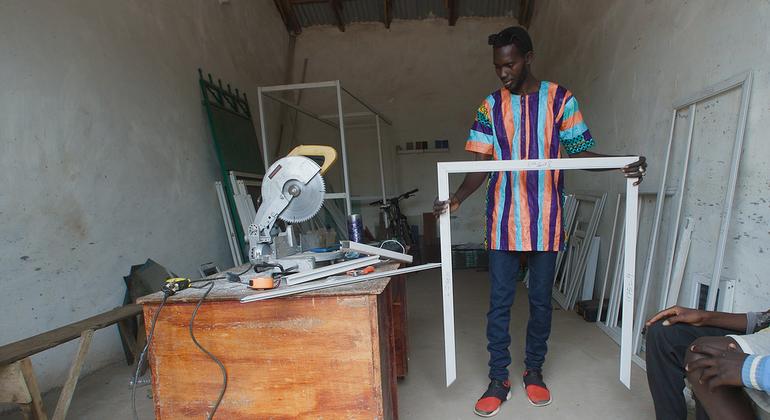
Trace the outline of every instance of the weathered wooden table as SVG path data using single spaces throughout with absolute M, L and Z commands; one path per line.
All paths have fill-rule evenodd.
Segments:
M 393 291 L 402 295 L 404 278 L 372 280 L 367 282 L 263 301 L 241 304 L 238 299 L 256 292 L 242 285 L 218 280 L 195 317 L 195 336 L 200 343 L 222 361 L 228 373 L 228 387 L 215 417 L 224 419 L 339 418 L 384 419 L 397 418 L 396 375 L 406 373 L 406 328 L 395 329 L 394 321 L 405 323 L 405 296 L 393 297 Z M 149 358 L 157 419 L 204 418 L 217 398 L 222 382 L 220 368 L 193 344 L 188 330 L 192 313 L 204 290 L 186 289 L 168 299 L 158 318 Z M 139 299 L 144 311 L 147 331 L 152 317 L 163 297 L 159 292 Z

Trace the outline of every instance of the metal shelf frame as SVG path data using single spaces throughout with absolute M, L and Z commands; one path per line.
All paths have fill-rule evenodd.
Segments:
M 360 98 L 344 88 L 339 80 L 258 87 L 258 103 L 260 122 L 260 131 L 265 169 L 269 167 L 270 163 L 267 144 L 267 135 L 263 96 L 289 107 L 304 115 L 336 129 L 339 131 L 343 169 L 344 191 L 340 193 L 326 195 L 325 199 L 344 199 L 348 216 L 352 213 L 347 146 L 345 132 L 345 117 L 364 117 L 369 116 L 373 117 L 376 130 L 378 149 L 381 191 L 384 203 L 386 199 L 386 191 L 383 160 L 381 124 L 384 123 L 392 127 L 392 121 Z M 337 114 L 329 115 L 320 115 L 291 102 L 272 94 L 279 92 L 313 89 L 330 89 L 331 87 L 336 90 Z M 349 96 L 369 111 L 344 114 L 342 100 L 343 92 Z

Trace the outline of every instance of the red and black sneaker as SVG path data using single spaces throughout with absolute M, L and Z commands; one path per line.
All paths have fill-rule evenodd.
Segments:
M 551 394 L 543 380 L 542 371 L 538 369 L 527 369 L 523 375 L 523 383 L 529 402 L 535 406 L 545 406 L 551 403 Z
M 501 404 L 511 398 L 511 385 L 509 380 L 504 381 L 493 379 L 490 383 L 487 390 L 477 402 L 474 408 L 474 413 L 482 417 L 491 417 L 497 414 L 499 411 Z

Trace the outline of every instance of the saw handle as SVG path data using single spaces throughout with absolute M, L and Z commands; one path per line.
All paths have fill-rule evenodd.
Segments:
M 325 159 L 321 167 L 320 172 L 323 176 L 328 169 L 337 159 L 337 153 L 335 149 L 329 146 L 321 145 L 301 145 L 296 147 L 288 153 L 288 156 L 321 156 Z

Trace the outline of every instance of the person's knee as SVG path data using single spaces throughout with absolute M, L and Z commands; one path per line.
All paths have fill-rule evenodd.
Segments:
M 664 325 L 662 321 L 657 321 L 647 328 L 645 337 L 646 341 L 646 347 L 648 352 L 653 351 L 664 351 L 668 344 L 672 342 L 672 339 L 680 333 L 681 326 L 679 324 L 669 325 Z
M 687 377 L 691 384 L 696 385 L 700 379 L 701 372 L 695 372 L 687 370 L 687 366 L 695 361 L 706 357 L 699 353 L 692 352 L 693 347 L 707 346 L 717 348 L 723 350 L 727 350 L 727 346 L 734 341 L 728 337 L 718 337 L 708 336 L 706 337 L 700 337 L 694 340 L 688 347 L 685 354 L 685 366 Z

